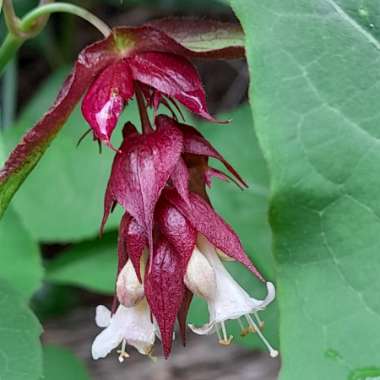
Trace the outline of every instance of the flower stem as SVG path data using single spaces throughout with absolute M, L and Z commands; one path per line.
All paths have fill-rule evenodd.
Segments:
M 41 31 L 46 21 L 46 16 L 52 13 L 63 12 L 73 14 L 86 20 L 94 26 L 106 37 L 113 31 L 101 20 L 99 18 L 88 11 L 76 5 L 65 3 L 57 3 L 45 4 L 38 7 L 29 12 L 22 20 L 18 20 L 14 13 L 13 8 L 11 10 L 11 2 L 8 2 L 8 15 L 14 17 L 12 27 L 17 27 L 18 28 L 17 32 L 10 30 L 10 31 L 0 47 L 0 76 L 1 76 L 7 63 L 11 60 L 19 48 L 26 39 L 34 36 Z M 7 0 L 4 4 L 4 12 L 7 2 Z
M 141 124 L 143 132 L 147 134 L 152 132 L 153 130 L 147 113 L 147 109 L 142 91 L 138 84 L 135 81 L 135 91 L 141 122 Z
M 0 99 L 1 99 L 2 119 L 0 124 L 0 130 L 11 127 L 13 123 L 16 109 L 17 85 L 17 62 L 15 57 L 8 65 L 4 75 L 3 82 L 2 91 Z
M 75 15 L 84 19 L 90 23 L 95 27 L 106 37 L 112 32 L 108 25 L 103 22 L 103 21 L 93 14 L 85 9 L 75 5 L 66 3 L 61 3 L 60 2 L 56 3 L 48 4 L 37 7 L 30 12 L 22 19 L 21 23 L 21 27 L 22 31 L 26 31 L 33 26 L 33 25 L 38 18 L 47 14 L 55 13 L 59 12 L 70 13 Z
M 16 53 L 18 49 L 22 44 L 25 41 L 21 38 L 15 36 L 9 33 L 0 47 L 0 76 L 2 75 L 8 62 L 11 60 Z
M 12 0 L 4 0 L 3 9 L 5 22 L 7 27 L 11 34 L 15 35 L 20 37 L 20 21 L 16 15 L 13 7 Z

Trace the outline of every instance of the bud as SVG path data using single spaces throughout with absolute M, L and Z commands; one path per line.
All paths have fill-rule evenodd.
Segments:
M 131 307 L 135 306 L 138 302 L 142 300 L 144 296 L 144 289 L 143 285 L 139 281 L 132 263 L 129 259 L 126 264 L 121 271 L 118 277 L 116 287 L 116 291 L 117 297 L 120 303 L 126 307 Z

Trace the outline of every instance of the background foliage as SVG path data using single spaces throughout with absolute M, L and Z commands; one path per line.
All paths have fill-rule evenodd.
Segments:
M 379 3 L 375 1 L 328 0 L 319 2 L 282 0 L 256 1 L 232 0 L 231 3 L 245 30 L 247 38 L 247 55 L 252 78 L 250 93 L 257 134 L 271 173 L 270 221 L 273 234 L 279 296 L 281 349 L 283 361 L 281 379 L 364 378 L 374 379 L 380 375 L 380 314 L 378 269 L 380 268 L 379 178 L 376 174 L 380 161 L 378 96 L 380 89 Z

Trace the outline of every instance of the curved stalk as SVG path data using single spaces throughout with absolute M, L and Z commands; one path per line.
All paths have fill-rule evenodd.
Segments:
M 34 9 L 27 14 L 22 20 L 20 25 L 23 32 L 27 32 L 28 28 L 33 28 L 34 23 L 42 16 L 53 13 L 63 12 L 64 13 L 70 13 L 79 17 L 83 18 L 95 27 L 106 37 L 112 32 L 109 26 L 96 16 L 90 12 L 78 6 L 72 4 L 64 3 L 53 3 L 40 6 Z
M 0 47 L 0 76 L 1 76 L 7 63 L 11 60 L 19 48 L 26 39 L 36 35 L 41 31 L 47 20 L 46 16 L 59 12 L 70 13 L 86 20 L 94 26 L 106 37 L 112 32 L 110 28 L 105 23 L 92 13 L 76 5 L 64 3 L 57 3 L 45 4 L 49 1 L 42 1 L 42 5 L 32 10 L 21 20 L 15 18 L 19 32 L 13 34 L 11 29 Z M 7 1 L 4 3 L 4 7 Z

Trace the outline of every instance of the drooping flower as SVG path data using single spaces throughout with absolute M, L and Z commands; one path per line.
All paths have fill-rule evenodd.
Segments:
M 199 248 L 194 250 L 190 263 L 193 261 L 192 265 L 189 264 L 185 278 L 186 285 L 193 293 L 207 300 L 210 317 L 210 322 L 201 327 L 189 326 L 196 333 L 201 335 L 217 333 L 220 344 L 227 345 L 231 344 L 232 336 L 228 336 L 225 323 L 229 320 L 238 320 L 242 331 L 242 335 L 252 332 L 257 333 L 268 349 L 272 358 L 278 356 L 278 351 L 273 349 L 260 330 L 263 324 L 257 312 L 265 309 L 267 305 L 271 303 L 275 296 L 275 289 L 272 283 L 266 282 L 267 292 L 267 297 L 263 300 L 258 300 L 249 296 L 245 290 L 237 283 L 223 265 L 216 249 L 204 236 L 199 235 L 197 244 Z M 244 328 L 244 323 L 248 323 L 248 328 Z
M 199 234 L 205 236 L 220 253 L 242 263 L 254 273 L 261 281 L 265 281 L 246 254 L 237 235 L 232 229 L 213 209 L 203 191 L 207 183 L 207 173 L 209 169 L 208 157 L 218 158 L 243 187 L 244 182 L 232 167 L 199 132 L 187 125 L 179 123 L 173 118 L 160 115 L 155 118 L 156 130 L 141 134 L 128 122 L 123 129 L 124 140 L 114 160 L 105 196 L 105 210 L 102 224 L 103 228 L 109 214 L 116 204 L 120 204 L 125 210 L 120 226 L 119 237 L 119 268 L 126 268 L 126 262 L 133 264 L 137 279 L 143 283 L 145 296 L 159 328 L 165 356 L 169 355 L 171 349 L 174 325 L 177 317 L 181 328 L 181 337 L 185 336 L 184 328 L 188 309 L 193 292 L 204 295 L 211 302 L 214 296 L 209 294 L 212 288 L 218 294 L 218 276 L 209 280 L 206 287 L 202 281 L 192 280 L 193 288 L 186 286 L 190 278 L 202 275 L 202 271 L 194 262 L 201 256 L 206 264 L 208 259 L 197 251 L 196 241 Z M 145 277 L 141 275 L 141 256 L 147 247 L 149 251 L 149 256 L 145 271 Z M 198 177 L 198 187 L 193 184 L 194 177 Z M 193 265 L 199 268 L 196 272 L 189 270 Z M 202 165 L 191 166 L 194 160 Z M 203 285 L 208 292 L 200 290 Z M 207 272 L 207 265 L 202 269 Z
M 224 272 L 216 261 L 206 255 L 201 246 L 197 247 L 197 236 L 205 236 L 214 250 L 240 262 L 249 268 L 261 281 L 265 281 L 246 255 L 238 237 L 232 229 L 212 208 L 206 192 L 206 186 L 210 186 L 212 177 L 232 179 L 242 187 L 246 184 L 232 167 L 199 132 L 189 125 L 178 123 L 174 111 L 172 118 L 160 115 L 155 118 L 153 131 L 146 113 L 146 107 L 153 107 L 156 115 L 160 104 L 170 108 L 179 102 L 200 117 L 214 121 L 207 109 L 204 90 L 196 70 L 189 60 L 193 57 L 216 58 L 235 58 L 244 56 L 242 31 L 239 26 L 207 21 L 165 21 L 137 27 L 114 28 L 108 37 L 87 47 L 79 56 L 72 72 L 65 82 L 54 104 L 14 150 L 0 172 L 0 202 L 6 204 L 45 151 L 83 95 L 82 111 L 92 130 L 96 139 L 112 147 L 110 139 L 120 115 L 128 101 L 136 94 L 144 132 L 140 135 L 131 123 L 126 124 L 123 134 L 124 140 L 115 157 L 105 197 L 105 209 L 102 228 L 115 205 L 120 204 L 125 210 L 119 229 L 118 261 L 115 303 L 112 312 L 103 306 L 97 308 L 96 323 L 104 329 L 94 341 L 92 352 L 95 359 L 102 357 L 121 344 L 120 361 L 127 357 L 126 344 L 132 345 L 143 354 L 150 354 L 157 333 L 161 338 L 165 357 L 170 353 L 175 322 L 177 317 L 183 339 L 187 312 L 194 292 L 204 297 L 209 303 L 211 319 L 208 331 L 219 325 L 223 328 L 225 319 L 235 318 L 227 304 L 235 295 L 241 302 L 238 306 L 249 315 L 264 307 L 270 300 L 258 301 L 251 298 Z M 221 160 L 231 176 L 209 166 L 209 157 Z M 228 297 L 221 299 L 221 289 L 228 289 Z M 224 310 L 219 311 L 219 305 L 227 305 Z M 193 271 L 202 263 L 202 270 Z M 147 258 L 141 264 L 145 251 Z
M 144 299 L 134 306 L 129 308 L 119 305 L 115 313 L 111 316 L 111 311 L 101 304 L 96 308 L 96 322 L 99 327 L 105 328 L 96 338 L 92 346 L 92 355 L 94 359 L 104 358 L 114 349 L 121 344 L 121 348 L 118 352 L 119 354 L 119 362 L 130 356 L 126 351 L 126 344 L 133 346 L 143 355 L 150 355 L 155 341 L 155 328 L 154 324 L 151 320 L 151 314 L 146 299 Z
M 120 303 L 113 315 L 104 305 L 99 305 L 96 309 L 96 324 L 100 327 L 105 328 L 96 338 L 92 346 L 92 355 L 94 359 L 104 358 L 115 348 L 121 344 L 121 348 L 119 351 L 119 360 L 122 361 L 129 356 L 125 349 L 127 344 L 133 346 L 142 354 L 147 355 L 151 354 L 155 338 L 156 328 L 151 317 L 151 312 L 144 294 L 144 290 L 143 285 L 139 282 L 131 262 L 128 261 L 118 275 L 116 291 L 117 298 Z

